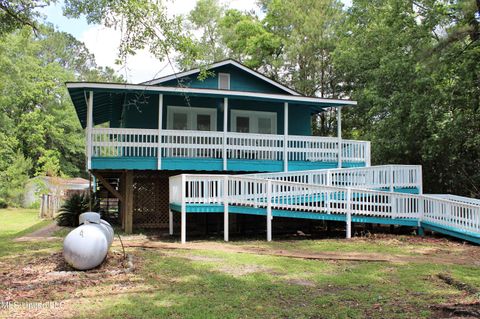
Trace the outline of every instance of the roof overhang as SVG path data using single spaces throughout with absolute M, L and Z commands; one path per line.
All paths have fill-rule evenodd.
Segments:
M 173 87 L 130 84 L 101 83 L 91 82 L 67 82 L 66 85 L 77 112 L 80 121 L 83 127 L 85 127 L 86 121 L 87 92 L 91 91 L 94 92 L 94 123 L 99 124 L 108 120 L 113 104 L 118 102 L 115 101 L 114 96 L 129 94 L 152 94 L 179 95 L 205 97 L 263 101 L 281 103 L 288 103 L 308 106 L 312 109 L 312 113 L 322 112 L 325 108 L 349 106 L 357 105 L 356 101 L 340 99 L 330 99 L 284 94 L 272 94 L 252 92 L 212 89 L 206 89 L 183 87 Z

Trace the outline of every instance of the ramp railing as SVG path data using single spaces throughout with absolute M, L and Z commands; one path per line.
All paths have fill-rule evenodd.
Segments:
M 335 186 L 393 191 L 396 189 L 417 189 L 419 193 L 422 193 L 422 169 L 420 165 L 381 165 L 367 167 L 312 170 L 285 172 L 270 173 L 250 174 L 246 176 L 275 180 L 296 182 L 310 184 L 329 186 Z
M 300 218 L 313 218 L 312 214 L 344 214 L 347 225 L 347 238 L 350 238 L 352 216 L 365 216 L 383 218 L 378 223 L 385 222 L 385 218 L 389 218 L 397 220 L 406 219 L 416 221 L 419 226 L 424 222 L 448 230 L 480 237 L 480 205 L 431 196 L 339 186 L 329 186 L 238 175 L 184 174 L 170 177 L 170 203 L 179 205 L 182 216 L 182 242 L 186 241 L 186 219 L 187 205 L 204 205 L 223 206 L 226 221 L 228 221 L 229 206 L 240 206 L 266 209 L 267 221 L 267 239 L 271 240 L 271 228 L 272 210 L 290 211 L 289 217 Z M 226 222 L 226 233 L 225 237 L 228 241 L 228 222 Z M 171 232 L 173 232 L 173 217 L 171 217 Z

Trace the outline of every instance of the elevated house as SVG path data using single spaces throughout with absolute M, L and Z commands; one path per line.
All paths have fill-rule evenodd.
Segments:
M 421 166 L 392 166 L 370 167 L 370 145 L 368 141 L 346 140 L 341 137 L 341 108 L 356 106 L 356 101 L 305 96 L 233 60 L 226 60 L 212 64 L 208 70 L 210 75 L 204 80 L 198 80 L 199 69 L 182 72 L 139 84 L 91 83 L 79 82 L 66 84 L 81 124 L 86 131 L 87 151 L 87 169 L 95 176 L 96 182 L 120 202 L 122 225 L 128 233 L 135 227 L 167 227 L 173 232 L 175 212 L 180 214 L 182 241 L 186 240 L 187 214 L 208 213 L 223 214 L 225 239 L 234 215 L 241 214 L 267 216 L 267 238 L 271 239 L 271 221 L 274 216 L 281 217 L 347 221 L 347 236 L 351 222 L 369 222 L 419 226 L 419 216 L 425 212 L 417 197 L 422 193 Z M 332 108 L 337 110 L 338 132 L 336 137 L 312 136 L 312 116 Z M 352 188 L 370 189 L 370 193 L 352 195 Z M 360 210 L 359 218 L 350 214 Z

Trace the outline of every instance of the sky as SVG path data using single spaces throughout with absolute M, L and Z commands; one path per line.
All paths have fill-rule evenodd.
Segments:
M 120 31 L 105 27 L 101 25 L 89 25 L 84 17 L 77 19 L 68 19 L 63 16 L 62 11 L 63 4 L 60 2 L 41 9 L 40 12 L 46 17 L 46 21 L 52 23 L 60 31 L 68 32 L 84 43 L 90 52 L 94 54 L 98 66 L 108 66 L 114 69 L 131 83 L 138 83 L 146 81 L 176 72 L 166 61 L 160 61 L 154 58 L 148 51 L 144 50 L 139 52 L 135 55 L 127 58 L 126 65 L 116 65 L 115 62 L 117 55 L 121 35 Z M 169 0 L 166 3 L 168 13 L 172 15 L 186 14 L 194 8 L 197 0 Z M 260 12 L 255 0 L 222 0 L 221 3 L 226 5 L 230 8 L 241 10 L 253 10 L 258 13 Z M 347 5 L 351 4 L 351 0 L 342 1 Z

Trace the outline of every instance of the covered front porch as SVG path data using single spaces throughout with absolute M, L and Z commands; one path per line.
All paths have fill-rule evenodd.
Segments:
M 290 95 L 231 91 L 116 84 L 72 83 L 67 85 L 82 125 L 86 128 L 87 152 L 87 169 L 179 170 L 272 172 L 345 167 L 370 166 L 370 143 L 366 141 L 344 140 L 341 136 L 341 107 L 356 104 L 352 101 L 323 99 Z M 311 116 L 334 107 L 337 111 L 338 133 L 336 137 L 311 136 Z

